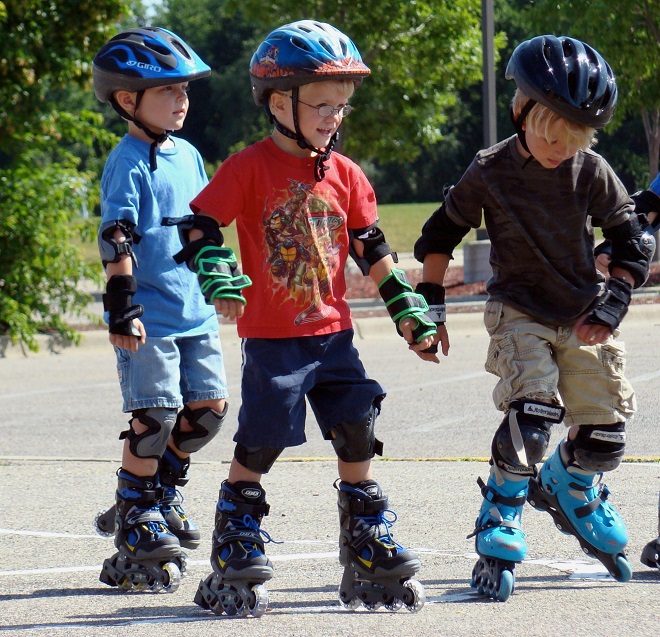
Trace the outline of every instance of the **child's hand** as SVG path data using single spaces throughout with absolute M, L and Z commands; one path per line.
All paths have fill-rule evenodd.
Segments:
M 586 319 L 589 317 L 590 313 L 587 313 L 580 318 L 574 326 L 573 331 L 581 342 L 591 346 L 604 343 L 607 341 L 612 332 L 608 327 L 591 323 L 586 323 Z
M 140 344 L 144 345 L 146 341 L 146 331 L 142 322 L 138 319 L 133 319 L 132 323 L 136 330 L 137 329 L 140 334 L 139 338 L 132 335 L 114 334 L 109 332 L 109 340 L 112 345 L 119 348 L 134 352 L 136 352 Z
M 611 255 L 606 253 L 601 253 L 597 255 L 595 262 L 597 270 L 604 274 L 604 275 L 609 276 L 609 266 L 611 259 Z
M 214 301 L 214 306 L 217 314 L 221 315 L 226 319 L 234 320 L 243 316 L 244 313 L 245 303 L 242 302 L 235 299 L 223 298 L 216 298 Z

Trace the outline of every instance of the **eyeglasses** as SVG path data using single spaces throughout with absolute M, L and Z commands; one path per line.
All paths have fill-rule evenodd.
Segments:
M 302 104 L 315 109 L 320 117 L 324 118 L 328 118 L 338 114 L 343 118 L 348 116 L 352 112 L 353 108 L 352 106 L 347 104 L 338 108 L 334 108 L 329 105 L 323 105 L 317 106 L 305 103 L 298 99 L 298 103 Z

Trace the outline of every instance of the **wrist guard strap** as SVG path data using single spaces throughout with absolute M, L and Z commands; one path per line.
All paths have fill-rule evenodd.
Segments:
M 429 306 L 428 317 L 435 322 L 436 327 L 445 324 L 446 318 L 445 290 L 444 286 L 435 283 L 427 282 L 419 282 L 414 291 L 423 296 Z M 435 343 L 428 347 L 422 352 L 436 354 L 439 346 Z
M 423 296 L 414 292 L 408 281 L 404 271 L 397 269 L 392 269 L 390 274 L 383 279 L 378 286 L 379 292 L 396 327 L 398 334 L 402 335 L 400 328 L 401 321 L 406 318 L 412 318 L 417 322 L 413 332 L 414 342 L 419 342 L 428 336 L 436 334 L 436 326 L 426 313 L 428 306 Z
M 617 328 L 627 313 L 632 294 L 632 286 L 624 280 L 617 277 L 611 277 L 606 284 L 605 291 L 596 299 L 596 303 L 585 322 L 591 324 L 602 325 L 608 327 L 613 331 Z
M 140 332 L 133 324 L 133 319 L 141 317 L 144 310 L 142 305 L 132 305 L 132 296 L 137 290 L 137 285 L 135 277 L 131 275 L 114 275 L 107 281 L 106 292 L 103 296 L 103 309 L 109 313 L 109 332 L 113 334 L 140 337 Z
M 250 277 L 241 273 L 238 267 L 233 250 L 229 248 L 210 245 L 205 245 L 193 259 L 193 271 L 197 272 L 198 280 L 207 303 L 212 305 L 215 299 L 236 299 L 245 305 L 246 301 L 242 293 L 242 289 L 251 285 Z

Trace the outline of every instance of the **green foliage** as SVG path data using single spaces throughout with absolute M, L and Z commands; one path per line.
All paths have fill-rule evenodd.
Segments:
M 107 39 L 111 23 L 127 9 L 126 3 L 115 0 L 41 2 L 26 0 L 0 4 L 0 119 L 4 126 L 0 139 L 0 335 L 31 350 L 38 350 L 37 334 L 47 332 L 57 339 L 76 341 L 80 338 L 68 323 L 69 319 L 85 315 L 91 296 L 82 289 L 87 281 L 100 282 L 100 266 L 86 263 L 79 246 L 95 234 L 97 224 L 82 218 L 85 211 L 94 207 L 98 200 L 97 174 L 81 169 L 81 159 L 73 151 L 85 147 L 87 155 L 105 151 L 116 139 L 104 131 L 102 116 L 88 111 L 70 113 L 60 108 L 66 100 L 53 98 L 69 87 L 89 84 L 89 60 Z

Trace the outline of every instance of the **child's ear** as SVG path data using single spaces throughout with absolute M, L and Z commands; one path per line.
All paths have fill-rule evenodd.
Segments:
M 130 113 L 134 112 L 136 107 L 136 93 L 123 90 L 118 90 L 120 91 L 116 91 L 114 96 L 116 101 L 121 108 Z
M 269 103 L 271 112 L 274 115 L 284 115 L 287 103 L 291 101 L 290 97 L 287 95 L 277 91 L 274 91 L 270 96 L 270 103 Z

